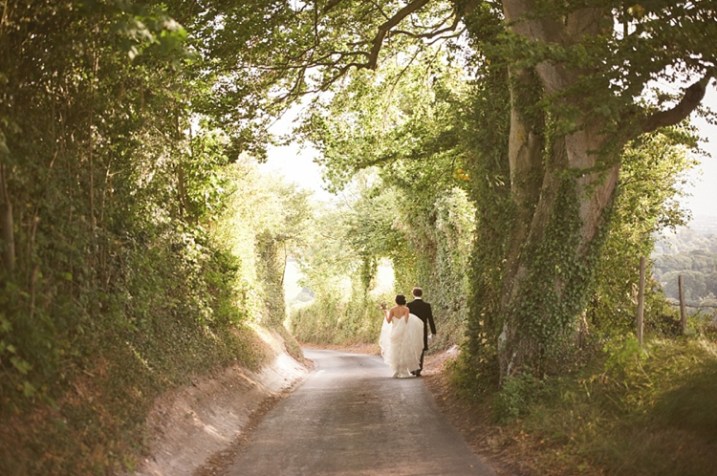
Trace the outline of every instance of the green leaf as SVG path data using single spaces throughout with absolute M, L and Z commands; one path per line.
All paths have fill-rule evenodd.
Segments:
M 16 356 L 10 357 L 10 361 L 15 368 L 20 374 L 25 375 L 31 370 L 32 366 L 28 362 L 21 358 Z

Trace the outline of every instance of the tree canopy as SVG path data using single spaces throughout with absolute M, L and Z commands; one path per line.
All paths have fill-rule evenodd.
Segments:
M 504 383 L 524 373 L 541 377 L 581 350 L 575 336 L 585 328 L 626 327 L 636 277 L 627 261 L 650 251 L 652 230 L 683 220 L 673 201 L 680 171 L 689 166 L 683 150 L 696 142 L 684 121 L 699 108 L 705 89 L 713 86 L 717 57 L 717 3 L 713 0 L 532 0 L 246 1 L 6 0 L 0 16 L 0 372 L 1 416 L 31 415 L 33 406 L 56 399 L 70 402 L 85 374 L 108 384 L 103 406 L 88 407 L 93 416 L 122 415 L 122 400 L 134 402 L 132 417 L 139 418 L 153 395 L 184 380 L 190 372 L 207 372 L 248 353 L 237 329 L 251 320 L 275 326 L 283 322 L 282 271 L 290 250 L 316 273 L 307 277 L 328 299 L 335 290 L 329 279 L 348 272 L 359 297 L 341 317 L 345 331 L 371 337 L 374 313 L 368 292 L 380 258 L 392 259 L 401 292 L 423 283 L 451 338 L 465 332 L 464 364 L 473 379 Z M 312 218 L 307 194 L 280 182 L 259 177 L 249 161 L 265 160 L 271 122 L 299 101 L 308 107 L 295 137 L 315 143 L 331 189 L 345 188 L 358 175 L 365 182 L 350 209 Z M 121 437 L 102 447 L 81 417 L 52 427 L 85 443 L 81 452 L 60 472 L 81 473 L 120 464 L 109 456 Z M 73 404 L 52 412 L 49 425 L 82 412 Z M 104 422 L 114 435 L 133 432 L 118 416 Z M 111 382 L 125 382 L 125 392 L 111 392 Z M 11 469 L 31 473 L 41 466 Z
M 710 1 L 655 1 L 631 5 L 614 1 L 534 1 L 524 0 L 448 2 L 419 0 L 384 4 L 336 2 L 258 6 L 276 34 L 268 37 L 255 49 L 237 61 L 275 73 L 276 97 L 293 97 L 328 90 L 329 107 L 319 99 L 306 128 L 310 138 L 322 144 L 329 177 L 339 186 L 357 169 L 379 165 L 382 174 L 398 182 L 407 169 L 430 179 L 414 189 L 435 192 L 436 176 L 427 175 L 429 170 L 441 171 L 441 159 L 449 160 L 443 175 L 469 178 L 468 190 L 477 203 L 477 272 L 488 280 L 474 279 L 474 308 L 469 322 L 472 355 L 496 362 L 501 379 L 526 370 L 542 372 L 548 355 L 558 354 L 595 288 L 595 267 L 607 235 L 623 170 L 632 157 L 623 151 L 634 139 L 681 122 L 697 109 L 715 70 L 715 4 Z M 474 85 L 468 99 L 447 101 L 445 91 L 464 96 L 460 89 L 440 88 L 441 82 L 449 79 Z M 489 253 L 479 248 L 491 240 L 497 242 Z M 242 19 L 236 17 L 231 30 L 242 31 Z M 437 88 L 415 80 L 419 76 L 439 84 Z M 396 84 L 409 77 L 400 93 L 395 95 Z M 280 56 L 271 56 L 279 44 L 284 45 Z

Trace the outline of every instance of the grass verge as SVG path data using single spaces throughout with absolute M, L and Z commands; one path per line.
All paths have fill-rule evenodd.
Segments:
M 468 392 L 458 364 L 454 361 L 446 370 L 427 380 L 439 403 L 477 451 L 491 459 L 500 474 L 553 475 L 714 475 L 717 450 L 717 343 L 703 339 L 652 340 L 642 350 L 629 339 L 614 343 L 589 367 L 573 374 L 541 380 L 525 379 L 506 386 L 502 390 L 490 389 Z

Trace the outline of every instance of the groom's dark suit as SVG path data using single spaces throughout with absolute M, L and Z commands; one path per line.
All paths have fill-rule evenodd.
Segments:
M 425 351 L 428 350 L 428 330 L 429 326 L 432 334 L 436 335 L 436 330 L 431 308 L 430 304 L 417 297 L 412 301 L 407 304 L 410 312 L 420 318 L 424 324 L 424 346 L 420 360 L 420 367 L 417 371 L 418 375 L 422 371 Z

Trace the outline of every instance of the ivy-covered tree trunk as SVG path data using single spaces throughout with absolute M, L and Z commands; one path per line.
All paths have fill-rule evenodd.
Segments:
M 601 157 L 596 153 L 603 148 L 600 140 L 584 131 L 554 139 L 546 154 L 541 186 L 528 182 L 529 188 L 522 186 L 519 180 L 512 180 L 512 195 L 516 211 L 516 219 L 513 225 L 506 258 L 506 266 L 500 307 L 504 322 L 498 340 L 498 352 L 501 379 L 528 368 L 534 371 L 541 371 L 546 357 L 556 355 L 584 306 L 592 284 L 590 262 L 598 251 L 601 233 L 604 228 L 617 181 L 618 164 L 604 170 L 594 171 Z M 511 121 L 512 128 L 509 149 L 511 171 L 515 170 L 514 156 L 529 148 L 530 135 L 519 134 L 525 141 L 516 140 L 514 133 L 516 118 Z M 532 154 L 533 160 L 543 163 L 542 154 Z M 536 164 L 530 170 L 533 174 L 540 167 Z
M 644 117 L 631 114 L 631 102 L 612 93 L 610 81 L 595 74 L 569 55 L 579 53 L 585 44 L 609 33 L 614 29 L 610 10 L 605 8 L 578 8 L 563 16 L 537 13 L 535 2 L 528 0 L 505 0 L 502 5 L 517 56 L 523 55 L 523 62 L 514 62 L 510 72 L 511 106 L 508 157 L 510 172 L 510 193 L 515 212 L 507 244 L 498 319 L 497 352 L 501 380 L 524 371 L 543 373 L 547 360 L 561 355 L 588 298 L 593 282 L 591 261 L 598 255 L 618 182 L 621 150 L 628 141 L 643 133 L 681 121 L 697 106 L 704 92 L 705 78 L 689 88 L 681 102 L 669 110 Z M 610 102 L 610 106 L 598 113 L 598 101 L 582 101 L 588 95 Z M 588 92 L 581 89 L 589 84 L 595 89 Z

